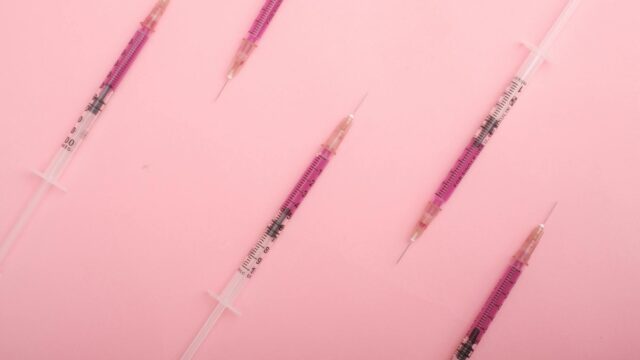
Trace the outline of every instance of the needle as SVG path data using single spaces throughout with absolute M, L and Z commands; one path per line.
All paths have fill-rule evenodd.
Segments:
M 215 103 L 219 99 L 231 78 L 227 76 L 227 77 L 224 83 L 216 97 L 214 101 Z
M 397 260 L 396 263 L 396 265 L 400 263 L 400 262 L 411 246 L 414 242 L 412 241 L 410 242 L 409 242 L 400 256 Z
M 355 117 L 355 115 L 363 104 L 367 98 L 369 94 L 369 92 L 367 92 L 362 98 L 358 104 L 355 108 L 350 114 L 351 117 Z
M 408 251 L 411 246 L 415 241 L 415 235 L 409 242 L 402 253 L 398 259 L 397 258 L 396 264 L 399 264 L 400 262 Z M 557 201 L 556 201 L 551 208 L 547 214 L 544 220 L 541 225 L 544 226 L 547 222 L 553 213 L 558 203 Z
M 553 205 L 549 211 L 547 215 L 542 223 L 543 227 L 545 225 L 553 213 L 558 203 L 558 201 L 556 201 Z

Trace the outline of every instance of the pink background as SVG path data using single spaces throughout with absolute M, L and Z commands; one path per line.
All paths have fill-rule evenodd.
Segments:
M 639 172 L 640 52 L 638 45 L 639 3 L 633 0 L 615 2 L 584 0 L 538 74 L 444 211 L 399 267 L 393 265 L 423 207 L 527 53 L 518 41 L 538 42 L 564 5 L 564 0 L 402 1 L 351 0 L 285 1 L 254 55 L 217 104 L 212 103 L 234 51 L 261 6 L 262 0 L 226 1 L 173 1 L 157 30 L 62 180 L 69 193 L 51 192 L 7 260 L 0 283 L 0 359 L 178 359 L 215 304 L 203 292 L 221 290 L 333 127 L 368 90 L 370 95 L 344 145 L 236 304 L 244 316 L 225 315 L 200 351 L 198 359 L 448 359 L 515 250 L 555 200 L 561 201 L 540 247 L 476 354 L 475 359 L 637 359 L 640 318 Z M 152 0 L 0 1 L 0 131 L 0 234 L 5 234 L 39 182 L 28 171 L 43 168 L 152 4 Z

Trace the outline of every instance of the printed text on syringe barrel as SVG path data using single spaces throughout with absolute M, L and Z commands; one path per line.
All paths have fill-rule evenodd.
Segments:
M 44 174 L 46 178 L 55 183 L 61 175 L 64 169 L 77 149 L 88 134 L 100 114 L 117 88 L 148 39 L 151 32 L 149 28 L 142 26 L 131 39 L 127 46 L 121 54 L 102 84 L 100 88 L 77 121 L 61 145 L 61 148 L 49 165 Z
M 526 85 L 524 81 L 517 77 L 514 78 L 509 86 L 483 123 L 470 143 L 466 148 L 437 191 L 436 196 L 441 204 L 447 201 L 450 197 L 476 159 L 505 117 L 517 101 L 520 93 Z
M 250 29 L 247 39 L 252 42 L 255 43 L 261 38 L 274 16 L 281 4 L 283 0 L 267 0 L 261 10 L 258 16 L 255 20 Z
M 265 255 L 269 252 L 273 242 L 276 240 L 288 221 L 293 215 L 328 163 L 332 155 L 330 151 L 323 149 L 315 158 L 281 207 L 277 216 L 273 219 L 263 235 L 247 256 L 237 271 L 247 278 L 251 278 L 258 267 L 262 262 Z
M 474 321 L 471 327 L 463 341 L 459 346 L 454 357 L 455 360 L 465 360 L 470 358 L 476 347 L 484 335 L 517 281 L 521 274 L 524 263 L 518 261 L 514 261 L 505 272 L 499 281 L 477 317 Z

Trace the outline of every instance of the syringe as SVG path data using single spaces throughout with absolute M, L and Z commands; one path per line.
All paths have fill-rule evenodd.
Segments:
M 407 245 L 395 263 L 399 263 L 410 248 L 424 232 L 441 210 L 444 203 L 448 201 L 457 187 L 500 124 L 515 104 L 529 79 L 544 61 L 545 57 L 554 41 L 569 20 L 581 0 L 570 0 L 554 24 L 547 33 L 540 46 L 532 51 L 512 80 L 510 84 L 461 155 L 427 206 L 421 218 L 415 227 Z
M 467 334 L 453 356 L 452 360 L 464 360 L 470 358 L 473 352 L 493 321 L 499 310 L 517 281 L 539 243 L 544 233 L 545 225 L 557 204 L 556 202 L 551 209 L 543 222 L 534 228 L 524 243 L 514 256 L 511 263 L 499 281 L 470 328 Z
M 225 287 L 220 295 L 209 293 L 218 303 L 187 349 L 182 356 L 180 360 L 189 360 L 193 358 L 225 310 L 229 310 L 239 316 L 239 312 L 232 305 L 247 281 L 251 278 L 258 267 L 262 262 L 265 256 L 269 253 L 274 242 L 289 221 L 337 150 L 350 129 L 358 109 L 365 100 L 366 95 L 353 112 L 341 121 L 327 140 L 322 146 L 320 150 L 280 208 L 277 214 L 268 225 L 265 231 Z
M 164 12 L 170 0 L 159 0 L 130 41 L 92 99 L 67 136 L 43 173 L 36 173 L 42 178 L 42 182 L 24 209 L 0 246 L 0 264 L 2 264 L 21 232 L 50 188 L 54 186 L 64 190 L 58 183 L 61 176 L 111 97 L 155 28 L 158 21 Z
M 230 80 L 234 78 L 244 65 L 256 47 L 258 42 L 261 38 L 278 10 L 283 1 L 284 0 L 266 0 L 258 15 L 255 19 L 247 35 L 243 40 L 233 59 L 230 67 L 227 73 L 225 82 L 224 83 L 216 97 L 216 101 L 219 98 Z

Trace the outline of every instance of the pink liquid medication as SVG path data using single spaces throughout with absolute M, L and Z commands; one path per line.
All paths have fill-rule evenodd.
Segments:
M 268 27 L 283 1 L 284 0 L 266 0 L 258 15 L 254 21 L 246 37 L 242 41 L 233 59 L 230 67 L 227 73 L 225 81 L 216 98 L 218 99 L 229 81 L 231 80 L 237 75 L 251 55 Z
M 180 360 L 189 360 L 193 358 L 225 310 L 229 310 L 239 316 L 239 312 L 232 305 L 247 281 L 253 277 L 256 271 L 272 248 L 276 240 L 287 224 L 334 155 L 351 128 L 357 109 L 341 121 L 321 148 L 286 199 L 280 207 L 277 213 L 267 226 L 264 232 L 239 267 L 225 287 L 220 295 L 210 294 L 218 303 L 198 333 L 182 356 Z
M 470 358 L 472 354 L 492 322 L 518 280 L 521 274 L 544 234 L 545 224 L 549 218 L 555 207 L 555 204 L 544 221 L 533 229 L 523 244 L 514 256 L 510 264 L 500 279 L 471 326 L 455 353 L 452 360 L 464 360 Z
M 581 0 L 570 0 L 553 25 L 549 30 L 538 48 L 532 49 L 532 51 L 493 108 L 445 178 L 440 187 L 433 196 L 413 230 L 411 237 L 396 263 L 400 262 L 411 246 L 417 241 L 440 212 L 443 206 L 450 198 L 488 142 L 518 100 L 529 79 L 541 65 L 552 44 L 555 40 L 574 12 Z
M 106 77 L 81 116 L 77 120 L 44 172 L 38 174 L 43 180 L 14 225 L 0 246 L 0 265 L 6 257 L 25 226 L 48 191 L 53 186 L 60 187 L 58 183 L 61 176 L 102 112 L 147 41 L 165 10 L 170 0 L 159 0 L 144 20 Z

